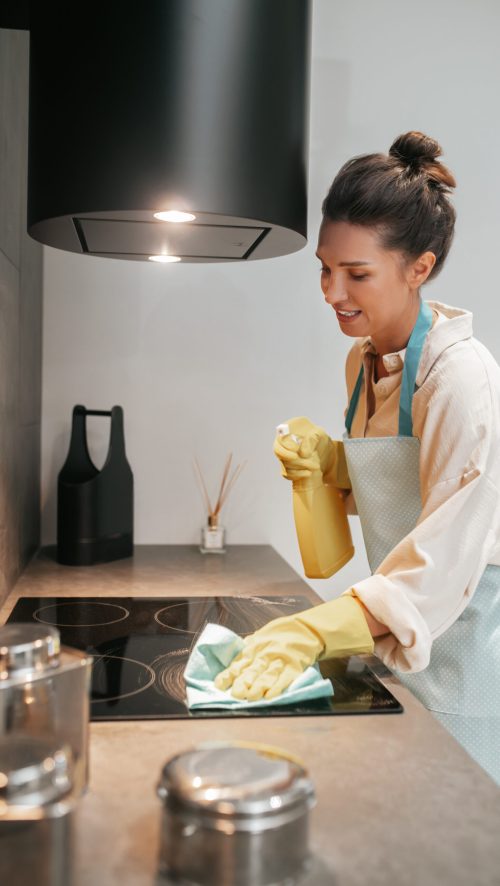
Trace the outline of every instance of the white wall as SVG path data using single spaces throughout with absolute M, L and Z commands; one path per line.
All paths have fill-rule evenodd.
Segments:
M 500 25 L 500 5 L 494 0 L 396 0 L 315 0 L 313 20 L 309 245 L 298 254 L 256 263 L 158 266 L 85 257 L 46 248 L 45 281 L 42 490 L 44 543 L 54 542 L 56 478 L 68 445 L 71 409 L 78 402 L 94 408 L 124 407 L 127 450 L 136 481 L 136 542 L 141 543 L 190 543 L 196 541 L 205 515 L 192 470 L 192 456 L 197 455 L 214 489 L 228 451 L 249 462 L 223 514 L 230 543 L 270 543 L 300 572 L 288 487 L 271 452 L 275 424 L 291 416 L 305 414 L 337 436 L 341 434 L 344 403 L 344 361 L 350 342 L 340 334 L 333 311 L 324 304 L 319 285 L 319 265 L 314 255 L 322 199 L 341 163 L 355 154 L 388 149 L 396 134 L 418 128 L 439 140 L 458 183 L 455 202 L 459 215 L 455 243 L 446 268 L 423 295 L 474 310 L 476 334 L 500 360 L 497 256 L 500 233 L 500 126 L 496 110 L 500 65 L 497 41 Z M 325 597 L 332 597 L 368 571 L 356 525 L 357 556 L 334 579 L 310 583 Z M 90 421 L 90 448 L 102 460 L 107 441 L 105 419 Z

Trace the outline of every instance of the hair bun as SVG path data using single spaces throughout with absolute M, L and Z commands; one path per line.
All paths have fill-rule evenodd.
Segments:
M 436 140 L 418 131 L 411 131 L 397 137 L 389 150 L 389 155 L 416 172 L 421 172 L 426 174 L 428 180 L 431 185 L 452 188 L 456 187 L 455 178 L 447 167 L 436 159 L 443 154 L 442 148 Z
M 418 131 L 411 131 L 397 137 L 389 150 L 389 155 L 409 164 L 417 162 L 432 162 L 443 153 L 441 148 L 437 141 Z

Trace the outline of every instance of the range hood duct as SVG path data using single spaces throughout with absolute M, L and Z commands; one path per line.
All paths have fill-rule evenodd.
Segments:
M 28 213 L 28 232 L 39 242 L 73 252 L 119 259 L 202 262 L 250 260 L 294 253 L 306 244 L 310 0 L 149 0 L 144 4 L 111 0 L 73 5 L 51 1 L 31 4 Z M 195 217 L 180 223 L 155 219 L 154 213 L 173 209 Z

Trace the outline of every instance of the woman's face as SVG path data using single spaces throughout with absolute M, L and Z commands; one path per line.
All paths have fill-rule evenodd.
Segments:
M 401 253 L 385 249 L 380 246 L 378 234 L 374 229 L 343 222 L 331 222 L 324 220 L 320 228 L 317 255 L 321 262 L 321 286 L 326 302 L 334 308 L 341 329 L 344 334 L 355 337 L 371 336 L 375 343 L 398 343 L 408 326 L 416 321 L 415 313 L 418 302 L 418 287 L 429 274 L 435 260 L 433 253 L 427 253 L 420 259 L 430 256 L 429 267 L 424 275 L 415 272 L 418 261 L 412 265 L 405 264 Z

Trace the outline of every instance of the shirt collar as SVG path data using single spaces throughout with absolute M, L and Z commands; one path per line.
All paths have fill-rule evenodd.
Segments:
M 416 383 L 420 387 L 440 355 L 450 346 L 464 340 L 470 339 L 473 335 L 472 322 L 473 317 L 470 311 L 435 301 L 428 301 L 429 306 L 437 312 L 438 318 L 427 336 L 422 353 L 417 375 Z
M 466 309 L 458 308 L 439 302 L 429 300 L 428 304 L 438 315 L 425 341 L 419 365 L 416 381 L 417 386 L 420 387 L 436 361 L 444 350 L 457 342 L 469 339 L 473 336 L 472 323 L 472 313 Z M 376 353 L 371 338 L 361 339 L 361 352 L 363 356 Z M 386 358 L 397 356 L 404 362 L 406 348 L 394 354 L 385 355 L 383 359 L 387 369 L 391 373 L 391 368 L 386 365 Z M 392 368 L 393 372 L 398 370 Z
M 402 350 L 392 353 L 384 355 L 382 359 L 385 369 L 389 374 L 393 374 L 402 370 L 406 352 L 406 348 L 402 349 Z M 366 337 L 361 344 L 361 352 L 363 357 L 366 355 L 371 355 L 375 356 L 377 352 L 370 337 Z

